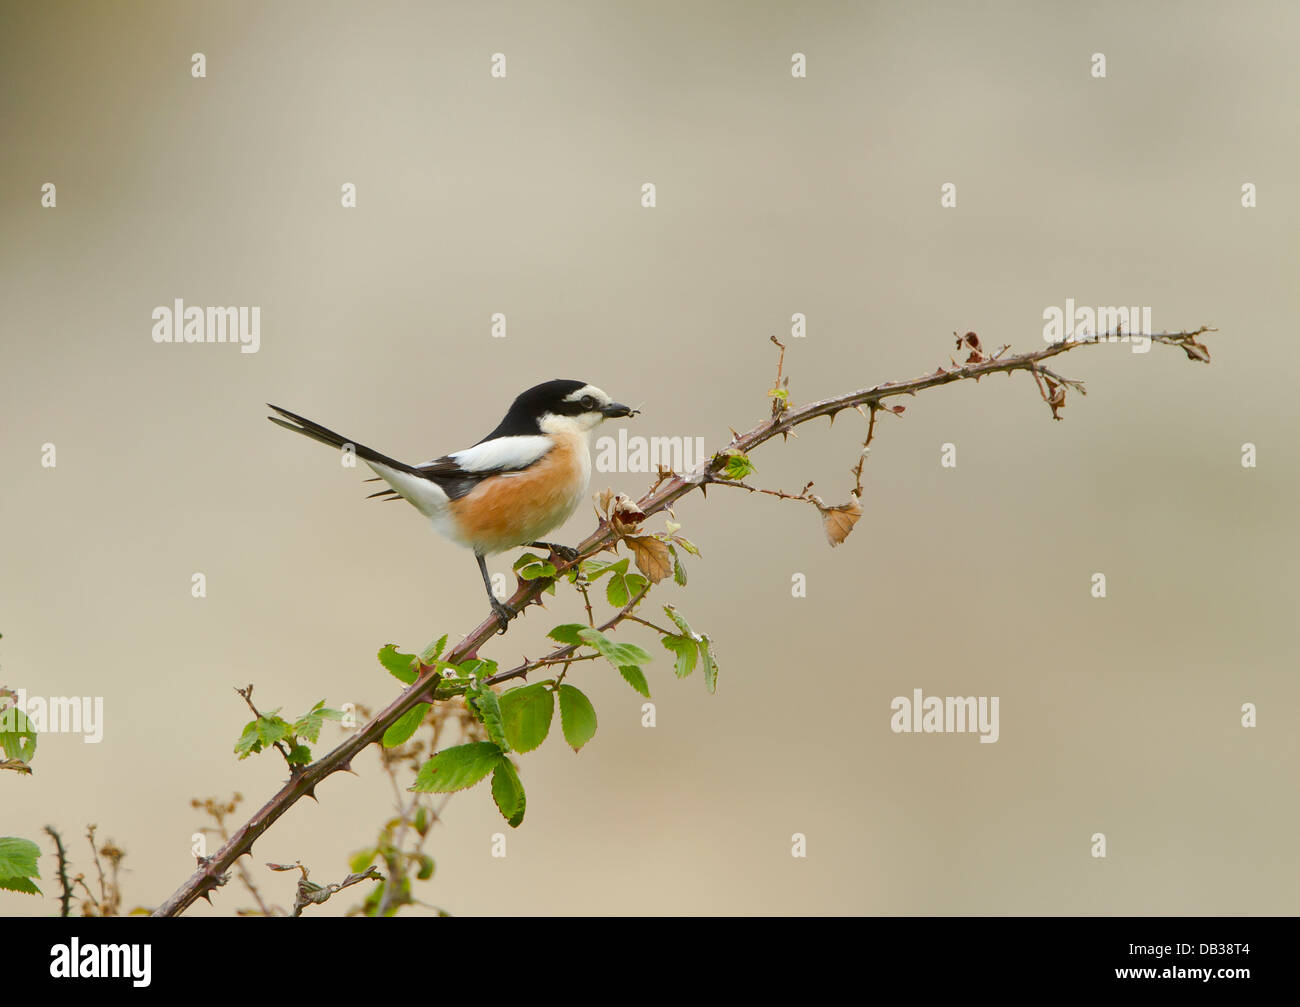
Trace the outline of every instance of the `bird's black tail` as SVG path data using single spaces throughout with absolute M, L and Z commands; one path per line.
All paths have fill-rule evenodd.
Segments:
M 342 448 L 346 445 L 351 445 L 357 456 L 368 462 L 375 462 L 400 472 L 415 473 L 415 469 L 408 465 L 384 455 L 366 446 L 346 438 L 331 430 L 303 417 L 268 403 L 268 407 L 281 415 L 284 419 L 273 416 L 266 417 L 272 422 L 284 428 L 298 433 L 335 448 Z

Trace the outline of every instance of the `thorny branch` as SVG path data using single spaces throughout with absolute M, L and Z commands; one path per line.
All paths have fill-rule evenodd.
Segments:
M 788 376 L 783 375 L 784 346 L 772 338 L 781 349 L 770 417 L 742 435 L 734 431 L 731 444 L 687 473 L 670 475 L 661 471 L 652 487 L 635 505 L 645 517 L 667 509 L 684 496 L 713 484 L 731 485 L 721 473 L 731 455 L 748 452 L 777 436 L 788 438 L 797 426 L 820 417 L 834 417 L 846 408 L 870 410 L 864 452 L 875 434 L 874 417 L 879 410 L 902 411 L 882 404 L 888 399 L 915 395 L 928 389 L 998 373 L 1030 372 L 1056 420 L 1068 389 L 1083 393 L 1083 383 L 1061 377 L 1042 366 L 1042 362 L 1080 347 L 1115 341 L 1119 335 L 1101 334 L 1057 342 L 1024 354 L 1007 354 L 1007 345 L 991 356 L 985 355 L 976 335 L 957 336 L 957 348 L 969 350 L 966 359 L 909 380 L 886 382 L 797 406 L 788 401 Z M 212 856 L 201 861 L 199 868 L 154 912 L 155 916 L 175 916 L 228 880 L 227 870 L 242 856 L 251 852 L 254 842 L 304 795 L 314 797 L 319 782 L 338 772 L 351 772 L 354 756 L 381 739 L 384 731 L 419 703 L 438 699 L 436 690 L 442 678 L 433 666 L 422 666 L 420 677 L 353 735 L 317 761 L 297 772 Z M 856 517 L 862 462 L 855 468 L 856 490 L 849 503 L 829 508 L 811 493 L 811 484 L 794 498 L 812 502 L 822 511 L 832 543 L 848 534 Z M 575 559 L 554 558 L 557 574 L 614 545 L 620 533 L 604 520 L 579 544 Z M 1209 353 L 1198 337 L 1215 330 L 1204 325 L 1193 331 L 1149 335 L 1151 342 L 1181 348 L 1191 360 L 1209 363 Z M 493 613 L 442 659 L 456 665 L 476 656 L 479 648 L 496 634 L 500 623 Z M 508 604 L 519 613 L 538 600 L 550 579 L 522 580 Z M 539 662 L 526 661 L 518 667 L 488 678 L 490 685 L 525 676 Z M 628 616 L 646 594 L 644 590 L 601 629 L 609 628 Z M 540 660 L 560 661 L 577 648 L 562 647 Z

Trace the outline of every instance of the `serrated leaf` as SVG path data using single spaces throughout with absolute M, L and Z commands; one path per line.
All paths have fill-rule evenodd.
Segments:
M 620 674 L 635 690 L 646 698 L 650 698 L 650 693 L 648 683 L 644 673 L 640 667 L 633 665 L 619 666 Z
M 418 661 L 415 655 L 398 652 L 395 644 L 386 644 L 378 653 L 379 662 L 400 681 L 407 685 L 413 684 L 418 677 Z
M 677 611 L 672 605 L 665 605 L 663 608 L 665 612 L 678 628 L 682 634 L 688 637 L 696 638 L 696 635 L 686 621 Z
M 577 623 L 569 623 L 556 626 L 548 633 L 548 637 L 560 643 L 571 645 L 581 645 L 582 641 L 578 635 L 581 630 L 588 628 L 585 624 Z
M 612 561 L 607 561 L 592 559 L 582 561 L 580 565 L 583 572 L 587 577 L 589 581 L 594 581 L 605 574 L 613 572 L 626 573 L 629 562 L 628 557 Z
M 593 647 L 612 664 L 616 667 L 624 665 L 641 665 L 651 661 L 653 656 L 635 644 L 615 642 L 596 629 L 584 626 L 579 635 L 583 641 Z
M 298 742 L 291 747 L 286 758 L 287 762 L 293 765 L 308 765 L 311 761 L 311 752 L 309 747 Z
M 647 579 L 639 574 L 614 572 L 607 585 L 606 592 L 607 600 L 611 606 L 621 609 L 626 606 L 634 598 L 639 596 L 648 583 Z
M 38 886 L 29 879 L 17 877 L 0 877 L 0 890 L 6 890 L 20 893 L 38 895 L 42 894 Z
M 420 658 L 424 664 L 429 665 L 434 663 L 442 654 L 448 638 L 446 633 L 437 640 L 422 651 Z
M 341 721 L 343 716 L 342 712 L 324 706 L 325 701 L 321 700 L 314 707 L 295 722 L 292 729 L 292 733 L 305 738 L 314 743 L 318 742 L 321 728 L 325 720 Z
M 673 559 L 673 580 L 680 586 L 685 586 L 687 583 L 687 575 L 684 567 L 674 548 L 672 551 Z
M 566 683 L 559 686 L 560 709 L 563 733 L 567 743 L 577 752 L 595 735 L 597 728 L 597 720 L 594 708 L 585 694 L 575 687 Z
M 729 454 L 723 471 L 727 478 L 736 481 L 741 481 L 747 476 L 756 470 L 747 456 L 739 452 Z
M 537 563 L 544 562 L 544 558 L 530 552 L 526 552 L 516 559 L 512 565 L 512 569 L 516 572 L 525 567 Z
M 26 763 L 31 761 L 37 745 L 37 734 L 32 728 L 25 712 L 12 705 L 0 708 L 0 749 L 8 759 Z
M 544 577 L 549 578 L 554 578 L 557 572 L 556 568 L 551 562 L 539 562 L 527 565 L 517 570 L 517 575 L 521 580 L 530 581 Z
M 499 697 L 500 707 L 506 739 L 513 750 L 523 753 L 532 751 L 541 745 L 549 733 L 554 711 L 554 695 L 546 685 L 540 683 L 508 690 Z
M 701 656 L 703 660 L 703 668 L 707 691 L 711 694 L 715 694 L 718 668 L 713 650 L 713 644 L 708 636 L 704 635 L 699 647 Z
M 420 726 L 431 705 L 427 703 L 419 703 L 390 726 L 385 732 L 382 738 L 382 745 L 386 748 L 393 748 L 406 742 Z
M 502 714 L 497 693 L 489 686 L 480 684 L 466 692 L 466 700 L 470 707 L 487 731 L 490 740 L 503 750 L 509 751 L 510 747 L 505 735 Z
M 411 789 L 416 792 L 452 793 L 475 785 L 494 769 L 501 752 L 500 748 L 492 742 L 473 742 L 443 750 L 425 762 L 419 770 L 415 783 Z
M 247 724 L 243 730 L 239 739 L 234 747 L 234 751 L 241 760 L 261 750 L 261 745 L 259 740 L 257 720 Z
M 493 799 L 502 815 L 511 827 L 518 827 L 524 818 L 526 803 L 525 791 L 515 768 L 507 757 L 502 754 L 494 770 L 491 787 Z
M 696 665 L 699 651 L 699 645 L 697 641 L 690 637 L 675 635 L 665 635 L 661 637 L 661 644 L 675 655 L 675 673 L 680 679 L 689 676 L 693 671 Z
M 673 569 L 673 559 L 668 544 L 653 535 L 625 537 L 624 542 L 632 549 L 637 567 L 649 580 L 652 584 L 658 583 L 670 575 Z
M 252 754 L 260 753 L 263 749 L 289 737 L 293 728 L 282 718 L 275 714 L 264 715 L 248 723 L 243 730 L 234 748 L 235 752 L 241 760 Z
M 689 554 L 698 557 L 701 555 L 700 551 L 694 543 L 683 537 L 674 535 L 671 540 L 677 545 L 681 545 Z
M 35 842 L 17 837 L 0 837 L 0 878 L 40 878 L 38 859 L 41 852 L 39 847 Z

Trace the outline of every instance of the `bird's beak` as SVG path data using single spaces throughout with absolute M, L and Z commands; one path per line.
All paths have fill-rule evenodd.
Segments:
M 613 402 L 607 406 L 603 407 L 601 411 L 605 418 L 629 417 L 637 414 L 639 411 L 621 403 Z

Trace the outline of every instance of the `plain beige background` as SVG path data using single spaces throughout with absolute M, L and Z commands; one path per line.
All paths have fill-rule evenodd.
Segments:
M 296 712 L 319 699 L 380 705 L 395 693 L 375 649 L 469 631 L 486 612 L 472 557 L 431 534 L 414 510 L 364 501 L 368 487 L 324 448 L 268 425 L 262 403 L 273 400 L 411 462 L 469 444 L 491 429 L 515 392 L 538 380 L 575 375 L 645 407 L 630 433 L 703 436 L 712 450 L 765 414 L 774 334 L 804 311 L 809 331 L 786 358 L 796 402 L 921 373 L 947 360 L 953 329 L 1028 350 L 1050 304 L 1150 304 L 1156 329 L 1217 325 L 1208 369 L 1167 348 L 1096 347 L 1069 355 L 1061 369 L 1089 384 L 1054 424 L 1026 375 L 931 391 L 884 424 L 867 469 L 864 521 L 833 553 L 809 508 L 722 490 L 683 502 L 677 516 L 704 551 L 687 588 L 658 591 L 716 638 L 723 668 L 716 697 L 672 676 L 666 653 L 650 670 L 659 726 L 640 727 L 640 699 L 607 667 L 574 669 L 600 712 L 599 735 L 579 756 L 554 739 L 521 762 L 530 805 L 502 860 L 488 854 L 501 822 L 484 786 L 453 799 L 431 845 L 439 870 L 421 896 L 458 913 L 1293 913 L 1297 907 L 1296 454 L 1297 8 L 1295 4 L 86 4 L 5 2 L 0 26 L 3 345 L 0 349 L 0 682 L 43 695 L 104 696 L 106 738 L 42 737 L 32 778 L 0 777 L 0 834 L 36 837 L 47 822 L 64 830 L 83 869 L 85 822 L 127 848 L 126 905 L 158 905 L 190 872 L 191 796 L 272 794 L 283 774 L 272 757 L 236 762 L 230 751 L 247 714 L 231 687 L 255 681 L 260 703 Z M 339 877 L 385 816 L 391 796 L 371 753 L 258 842 L 254 868 L 269 897 L 289 903 L 293 882 L 259 865 L 301 859 L 319 881 Z M 758 484 L 845 497 L 862 425 L 851 415 L 755 454 Z M 152 343 L 150 310 L 174 300 L 262 307 L 262 351 Z M 889 699 L 918 687 L 930 694 L 1000 696 L 1001 740 L 891 734 Z M 577 613 L 567 600 L 484 651 L 505 663 L 539 652 L 544 629 Z M 0 914 L 53 913 L 56 902 L 0 893 Z M 648 478 L 618 473 L 592 482 L 639 495 Z M 196 916 L 250 904 L 232 889 Z M 581 513 L 558 536 L 573 542 L 592 525 Z M 489 338 L 492 313 L 507 313 L 508 338 Z M 939 188 L 957 183 L 958 208 L 940 209 Z M 807 54 L 808 79 L 790 77 L 791 53 Z M 1093 832 L 1107 834 L 1108 859 L 1088 855 Z M 1108 575 L 1109 597 L 1089 597 L 1093 572 Z M 339 207 L 343 182 L 358 185 L 358 208 Z M 43 182 L 57 183 L 57 209 L 39 207 Z M 638 205 L 644 181 L 658 185 L 657 209 Z M 957 469 L 939 467 L 942 443 L 957 444 Z M 1244 702 L 1258 704 L 1259 727 L 1239 726 Z M 1242 443 L 1258 445 L 1258 469 L 1240 466 Z M 492 53 L 507 54 L 508 78 L 489 76 Z M 189 596 L 194 571 L 207 574 L 207 599 Z M 1089 76 L 1092 53 L 1106 53 L 1107 79 Z M 207 54 L 206 80 L 188 73 L 194 51 Z M 1242 183 L 1258 186 L 1258 208 L 1242 209 Z M 57 469 L 40 467 L 43 443 L 57 444 Z M 807 834 L 808 858 L 790 857 L 794 832 Z M 808 598 L 791 598 L 793 573 L 807 574 Z

